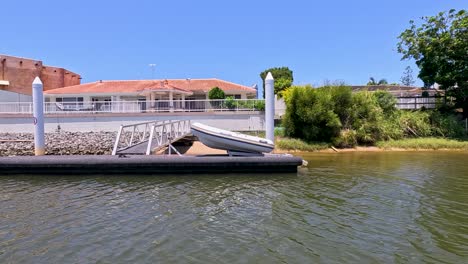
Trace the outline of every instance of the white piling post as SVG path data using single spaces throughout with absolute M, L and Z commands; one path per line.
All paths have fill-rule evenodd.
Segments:
M 270 71 L 268 73 L 265 79 L 265 109 L 266 135 L 266 139 L 270 140 L 274 142 L 274 87 L 274 79 Z
M 44 124 L 44 110 L 43 105 L 44 107 L 43 92 L 43 85 L 39 77 L 36 77 L 32 83 L 33 107 L 33 120 L 35 128 L 34 140 L 35 144 L 35 155 L 37 156 L 45 154 L 45 147 Z

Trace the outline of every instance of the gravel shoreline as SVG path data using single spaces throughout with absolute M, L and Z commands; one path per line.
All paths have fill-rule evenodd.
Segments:
M 108 155 L 112 153 L 112 150 L 117 133 L 113 132 L 62 132 L 58 133 L 45 133 L 46 143 L 46 155 Z M 31 133 L 0 133 L 0 156 L 34 156 L 34 135 Z

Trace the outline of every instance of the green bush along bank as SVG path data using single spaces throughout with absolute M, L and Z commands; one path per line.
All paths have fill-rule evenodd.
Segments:
M 406 138 L 435 137 L 445 137 L 454 138 L 463 136 L 465 132 L 461 121 L 454 113 L 442 113 L 437 110 L 420 110 L 414 111 L 396 109 L 396 98 L 386 91 L 371 92 L 367 91 L 352 92 L 350 87 L 343 85 L 336 86 L 327 86 L 315 89 L 310 86 L 294 86 L 283 93 L 286 105 L 286 111 L 283 122 L 285 136 L 304 140 L 306 142 L 328 142 L 337 147 L 353 147 L 357 145 L 375 145 L 379 141 L 398 140 Z

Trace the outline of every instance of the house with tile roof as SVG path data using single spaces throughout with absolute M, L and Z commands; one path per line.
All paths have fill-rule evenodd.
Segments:
M 224 91 L 227 96 L 231 96 L 237 99 L 251 99 L 255 98 L 257 92 L 255 88 L 249 87 L 218 79 L 166 79 L 162 80 L 136 80 L 102 81 L 70 86 L 56 89 L 48 90 L 44 92 L 46 102 L 52 103 L 56 103 L 60 108 L 68 106 L 72 108 L 80 107 L 85 108 L 91 108 L 97 111 L 113 109 L 119 104 L 133 105 L 129 102 L 136 103 L 141 110 L 153 109 L 163 107 L 168 109 L 183 108 L 187 105 L 187 101 L 193 101 L 192 104 L 202 100 L 206 102 L 210 90 L 215 87 L 218 87 Z

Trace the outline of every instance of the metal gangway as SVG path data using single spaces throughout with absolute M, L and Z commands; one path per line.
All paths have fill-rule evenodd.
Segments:
M 128 125 L 121 125 L 119 129 L 112 153 L 112 155 L 130 154 L 143 155 L 150 155 L 152 151 L 156 152 L 166 147 L 169 147 L 169 152 L 173 151 L 180 155 L 180 154 L 171 144 L 175 142 L 189 135 L 190 135 L 190 120 L 179 120 L 175 121 L 167 120 L 165 121 L 153 121 Z

